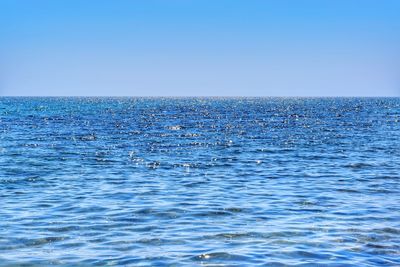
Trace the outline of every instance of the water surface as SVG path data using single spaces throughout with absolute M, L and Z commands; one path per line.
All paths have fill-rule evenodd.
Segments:
M 0 100 L 0 266 L 94 266 L 274 266 L 332 265 L 341 266 L 400 266 L 400 98 L 120 98 L 4 98 Z

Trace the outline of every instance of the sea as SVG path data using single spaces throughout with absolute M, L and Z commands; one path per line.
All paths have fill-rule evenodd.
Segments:
M 400 266 L 400 98 L 151 98 L 129 97 L 0 97 L 0 266 Z

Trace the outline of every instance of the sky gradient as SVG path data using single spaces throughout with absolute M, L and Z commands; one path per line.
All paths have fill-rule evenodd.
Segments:
M 143 1 L 65 0 L 0 0 L 0 95 L 41 96 L 400 96 L 400 1 L 394 0 L 228 0 L 147 0 Z

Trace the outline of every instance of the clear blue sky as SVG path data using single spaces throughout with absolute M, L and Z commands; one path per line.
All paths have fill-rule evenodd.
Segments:
M 168 0 L 107 0 L 0 0 L 0 95 L 120 95 L 145 96 L 400 96 L 400 0 Z

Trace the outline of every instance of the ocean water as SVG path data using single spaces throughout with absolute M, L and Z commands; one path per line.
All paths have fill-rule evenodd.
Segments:
M 0 101 L 0 266 L 287 266 L 400 266 L 400 98 L 16 98 L 2 97 Z

